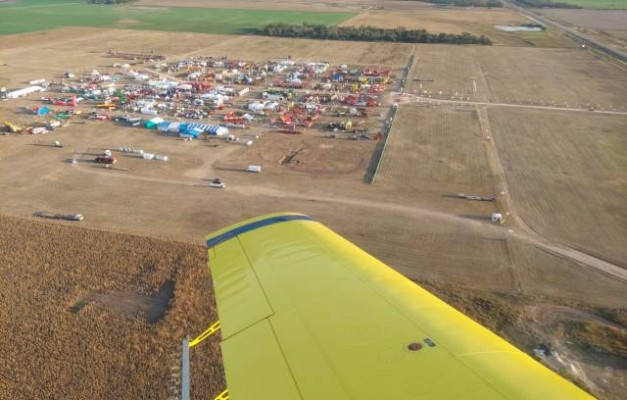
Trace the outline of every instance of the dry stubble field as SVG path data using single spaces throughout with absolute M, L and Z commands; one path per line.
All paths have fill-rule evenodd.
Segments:
M 393 191 L 418 193 L 432 198 L 433 203 L 443 203 L 438 198 L 459 193 L 468 193 L 487 196 L 496 196 L 496 191 L 493 174 L 487 161 L 484 136 L 481 132 L 476 110 L 472 109 L 453 109 L 441 107 L 418 107 L 405 105 L 400 107 L 394 129 L 387 144 L 386 152 L 375 183 Z M 451 199 L 446 202 L 447 209 L 456 212 L 469 212 L 474 211 L 480 216 L 486 216 L 495 211 L 494 203 Z
M 445 46 L 441 45 L 416 45 L 415 54 L 416 60 L 409 82 L 408 92 L 422 94 L 426 91 L 434 97 L 449 98 L 457 93 L 476 101 L 489 101 L 519 104 L 555 105 L 572 107 L 627 111 L 627 91 L 623 90 L 627 83 L 627 76 L 621 68 L 598 57 L 587 51 L 564 49 L 549 49 Z M 476 84 L 477 90 L 473 94 L 473 80 Z
M 543 236 L 568 243 L 598 257 L 626 267 L 627 253 L 626 239 L 627 235 L 627 157 L 627 142 L 623 134 L 627 125 L 627 116 L 616 116 L 550 112 L 538 110 L 507 110 L 497 108 L 488 110 L 490 122 L 516 206 L 525 221 Z

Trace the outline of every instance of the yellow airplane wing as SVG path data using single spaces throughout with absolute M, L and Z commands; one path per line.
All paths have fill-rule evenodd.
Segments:
M 236 400 L 349 399 L 482 399 L 588 399 L 592 397 L 496 335 L 448 305 L 321 224 L 301 214 L 281 213 L 252 219 L 211 234 L 206 237 L 222 330 L 222 350 L 230 399 Z

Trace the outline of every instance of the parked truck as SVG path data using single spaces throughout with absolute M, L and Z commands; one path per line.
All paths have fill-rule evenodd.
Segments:
M 95 162 L 99 164 L 111 165 L 117 162 L 117 161 L 113 156 L 109 155 L 100 155 L 95 157 Z

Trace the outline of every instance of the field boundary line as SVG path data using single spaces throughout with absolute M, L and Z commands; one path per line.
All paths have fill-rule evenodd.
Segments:
M 394 103 L 391 107 L 389 114 L 391 121 L 387 129 L 381 140 L 382 142 L 382 147 L 370 179 L 368 183 L 370 184 L 374 184 L 384 158 L 385 152 L 388 142 L 389 136 L 391 135 L 399 108 L 398 104 Z M 403 76 L 400 81 L 399 93 L 403 94 L 407 79 L 409 77 L 414 65 L 415 54 L 415 48 L 410 57 L 409 56 L 408 62 L 404 70 Z M 377 157 L 377 150 L 376 148 L 373 157 Z

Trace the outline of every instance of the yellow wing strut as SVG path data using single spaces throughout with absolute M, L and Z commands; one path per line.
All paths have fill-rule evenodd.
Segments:
M 194 339 L 190 341 L 188 345 L 190 348 L 195 346 L 207 338 L 219 331 L 221 326 L 219 320 L 218 320 L 197 337 Z

